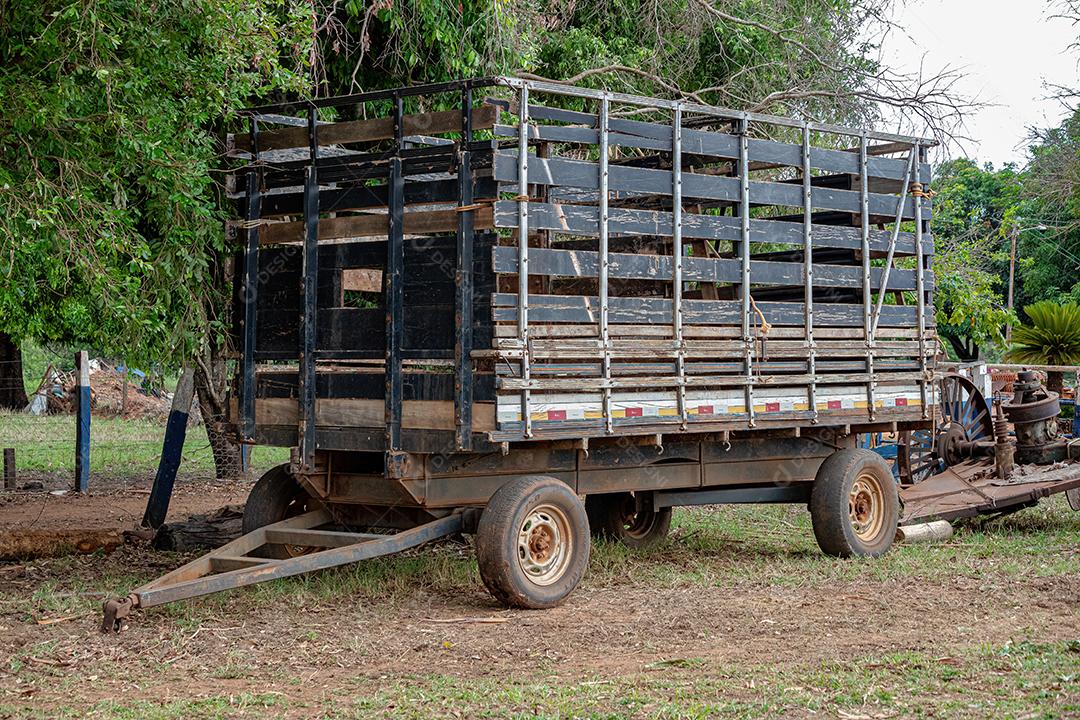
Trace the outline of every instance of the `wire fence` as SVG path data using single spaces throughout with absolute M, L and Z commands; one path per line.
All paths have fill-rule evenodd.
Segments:
M 16 486 L 27 486 L 31 489 L 71 487 L 74 481 L 76 449 L 77 376 L 74 352 L 69 348 L 48 348 L 31 345 L 22 347 L 22 359 L 0 359 L 0 398 L 14 389 L 24 389 L 37 414 L 0 410 L 0 449 L 15 449 Z M 176 381 L 156 369 L 144 372 L 104 358 L 88 360 L 91 393 L 90 456 L 90 490 L 150 483 L 158 470 L 172 399 L 171 390 Z M 222 425 L 219 418 L 203 418 L 196 398 L 192 405 L 177 478 L 179 483 L 186 479 L 241 481 L 256 478 L 267 469 L 288 460 L 288 449 L 259 447 L 242 449 L 220 433 L 208 432 L 207 424 L 213 429 Z M 21 364 L 22 373 L 11 373 L 15 364 Z
M 20 412 L 0 412 L 0 448 L 15 448 L 16 486 L 28 489 L 54 489 L 71 487 L 74 478 L 76 449 L 76 416 L 72 414 L 54 414 L 35 416 Z M 151 483 L 158 468 L 165 432 L 165 418 L 126 418 L 94 415 L 91 420 L 90 443 L 90 490 Z M 178 483 L 188 479 L 240 481 L 256 478 L 267 469 L 288 460 L 288 449 L 260 447 L 250 448 L 246 462 L 239 450 L 224 454 L 224 461 L 218 466 L 204 425 L 194 420 L 189 423 L 178 474 Z

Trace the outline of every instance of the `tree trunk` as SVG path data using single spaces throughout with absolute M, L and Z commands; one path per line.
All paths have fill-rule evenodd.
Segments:
M 227 378 L 225 362 L 218 350 L 212 350 L 209 362 L 197 364 L 194 377 L 196 391 L 203 420 L 214 459 L 216 478 L 222 480 L 239 480 L 245 475 L 241 462 L 241 447 L 235 440 L 227 425 L 227 414 L 226 399 Z
M 29 403 L 24 384 L 21 349 L 8 334 L 0 331 L 0 409 L 23 410 Z

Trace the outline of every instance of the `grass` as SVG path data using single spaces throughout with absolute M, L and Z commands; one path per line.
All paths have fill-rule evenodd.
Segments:
M 847 661 L 789 666 L 710 666 L 703 663 L 606 680 L 586 680 L 566 683 L 557 678 L 539 682 L 493 679 L 467 680 L 436 675 L 401 678 L 384 687 L 366 680 L 357 683 L 365 698 L 342 702 L 331 716 L 363 718 L 414 718 L 455 715 L 463 717 L 582 718 L 659 717 L 670 718 L 755 718 L 803 716 L 813 714 L 845 718 L 925 717 L 978 718 L 996 717 L 1055 718 L 1080 709 L 1077 665 L 1080 661 L 1080 641 L 1057 643 L 1029 643 L 983 648 L 955 657 L 936 658 L 922 653 L 905 653 Z
M 289 699 L 273 693 L 227 693 L 204 698 L 155 702 L 112 700 L 96 703 L 91 708 L 51 707 L 44 712 L 0 704 L 0 716 L 24 718 L 85 718 L 128 719 L 264 717 L 275 714 L 327 718 L 425 718 L 429 717 L 510 718 L 743 718 L 836 717 L 848 720 L 879 718 L 1061 718 L 1080 714 L 1080 641 L 1041 643 L 1024 641 L 993 646 L 979 646 L 949 657 L 913 651 L 838 661 L 784 665 L 715 665 L 701 660 L 667 664 L 618 677 L 569 679 L 562 677 L 463 678 L 431 672 L 392 678 L 357 677 L 318 702 Z
M 343 718 L 501 717 L 516 718 L 867 718 L 1080 718 L 1080 640 L 1049 642 L 1020 629 L 1014 641 L 985 646 L 977 637 L 959 647 L 849 657 L 831 661 L 725 662 L 693 655 L 662 654 L 627 674 L 582 669 L 555 661 L 527 662 L 511 674 L 487 674 L 479 662 L 475 676 L 462 677 L 428 664 L 405 676 L 346 675 L 309 692 L 303 682 L 287 684 L 297 671 L 287 664 L 268 676 L 235 644 L 221 650 L 201 682 L 170 691 L 175 699 L 85 697 L 70 669 L 63 673 L 40 663 L 63 655 L 48 634 L 20 648 L 0 668 L 0 672 L 23 678 L 50 672 L 59 683 L 72 683 L 70 699 L 44 709 L 0 692 L 0 718 L 258 718 L 272 716 Z M 583 591 L 621 585 L 700 588 L 731 592 L 810 587 L 859 587 L 860 581 L 893 582 L 899 597 L 905 588 L 970 577 L 987 592 L 1052 576 L 1074 581 L 1080 547 L 1080 517 L 1058 496 L 1012 516 L 962 525 L 951 540 L 936 544 L 900 546 L 879 560 L 836 560 L 817 552 L 805 511 L 781 506 L 679 509 L 671 541 L 647 553 L 634 553 L 614 543 L 596 542 Z M 349 623 L 353 607 L 366 607 L 364 622 L 375 622 L 424 593 L 448 596 L 478 594 L 481 590 L 471 549 L 446 542 L 400 555 L 144 611 L 134 622 L 162 628 L 154 644 L 190 653 L 194 636 L 220 635 L 222 618 L 238 619 L 272 607 L 275 617 L 297 617 L 317 609 Z M 0 588 L 0 621 L 33 623 L 38 617 L 97 616 L 101 593 L 123 593 L 185 560 L 182 556 L 125 556 L 121 554 L 35 561 L 32 574 L 49 578 L 29 597 Z M 317 668 L 325 641 L 317 626 L 284 626 L 279 631 L 294 634 L 303 667 Z M 363 657 L 381 651 L 358 638 L 333 650 Z M 152 686 L 166 688 L 179 678 L 165 667 L 142 678 Z M 268 693 L 264 681 L 286 692 Z
M 947 542 L 898 546 L 880 559 L 837 559 L 822 555 L 816 546 L 805 509 L 780 506 L 730 506 L 676 510 L 672 539 L 651 551 L 632 551 L 615 542 L 594 541 L 589 571 L 582 585 L 587 588 L 611 587 L 629 583 L 664 588 L 694 588 L 755 589 L 763 586 L 797 588 L 862 582 L 931 583 L 964 578 L 1014 581 L 1075 577 L 1080 559 L 1080 514 L 1070 510 L 1061 495 L 1012 516 L 960 525 L 954 537 Z M 400 606 L 421 592 L 448 595 L 479 592 L 479 579 L 474 556 L 470 547 L 448 542 L 338 568 L 152 609 L 194 629 L 210 616 L 241 615 L 252 608 L 278 607 L 288 613 L 350 597 L 371 605 Z M 188 559 L 157 553 L 155 566 L 135 571 L 130 557 L 104 563 L 97 557 L 73 556 L 35 562 L 53 579 L 38 586 L 26 618 L 97 612 L 101 593 L 122 595 Z
M 91 488 L 94 473 L 101 473 L 116 478 L 152 478 L 159 462 L 165 427 L 165 421 L 95 417 L 91 420 Z M 55 415 L 34 417 L 18 413 L 0 411 L 0 445 L 16 448 L 16 465 L 18 470 L 66 473 L 74 472 L 75 452 L 75 417 L 70 415 Z M 214 472 L 213 458 L 203 425 L 189 429 L 184 448 L 181 472 L 205 475 Z M 288 460 L 288 449 L 257 446 L 252 449 L 251 463 L 253 468 L 264 469 Z

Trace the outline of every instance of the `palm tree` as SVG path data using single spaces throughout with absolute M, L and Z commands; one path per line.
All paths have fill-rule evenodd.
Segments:
M 1005 355 L 1007 361 L 1024 364 L 1041 365 L 1080 365 L 1080 305 L 1069 303 L 1061 305 L 1048 301 L 1040 301 L 1023 309 L 1031 321 L 1031 325 L 1017 328 L 1013 331 L 1011 345 Z M 1048 372 L 1047 389 L 1060 394 L 1063 386 L 1063 372 Z

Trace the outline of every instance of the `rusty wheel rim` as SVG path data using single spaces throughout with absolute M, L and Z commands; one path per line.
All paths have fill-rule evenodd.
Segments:
M 636 499 L 632 495 L 623 502 L 620 515 L 623 533 L 630 537 L 639 538 L 648 535 L 653 523 L 654 514 L 648 510 L 638 512 L 636 508 Z
M 569 564 L 572 540 L 569 520 L 563 511 L 552 505 L 545 504 L 537 507 L 528 513 L 519 529 L 517 541 L 517 557 L 519 566 L 526 577 L 535 584 L 545 586 L 557 582 L 564 574 Z
M 884 493 L 878 480 L 871 473 L 862 473 L 853 482 L 849 495 L 848 509 L 849 517 L 854 532 L 863 542 L 872 542 L 878 537 L 884 524 Z
M 303 497 L 299 497 L 292 502 L 286 510 L 284 520 L 301 515 L 305 513 L 309 510 L 310 498 L 305 492 Z M 281 546 L 290 558 L 310 554 L 318 550 L 318 548 L 307 546 L 284 543 Z

